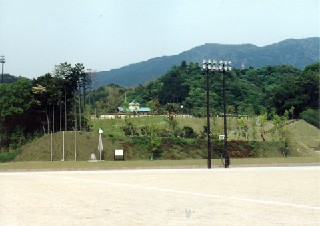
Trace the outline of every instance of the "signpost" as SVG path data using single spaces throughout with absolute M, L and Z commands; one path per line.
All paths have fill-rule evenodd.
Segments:
M 101 129 L 99 129 L 99 138 L 98 149 L 100 156 L 100 162 L 102 159 L 102 153 L 103 149 L 102 136 L 103 130 Z
M 116 150 L 115 149 L 114 156 L 114 160 L 123 160 L 124 162 L 124 150 L 120 149 Z

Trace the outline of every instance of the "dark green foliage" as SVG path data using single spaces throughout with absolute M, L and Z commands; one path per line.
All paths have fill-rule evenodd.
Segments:
M 125 135 L 127 136 L 131 136 L 132 137 L 138 135 L 139 135 L 139 133 L 138 128 L 131 122 L 133 121 L 130 121 L 126 120 L 125 123 L 124 127 L 123 125 L 122 128 L 123 130 Z
M 197 140 L 193 139 L 186 139 L 179 137 L 170 137 L 163 139 L 163 142 L 161 148 L 162 155 L 160 156 L 164 159 L 177 159 L 196 158 L 204 158 L 205 156 L 205 146 L 195 145 L 197 144 Z
M 150 138 L 146 136 L 137 136 L 132 138 L 132 143 L 137 146 L 142 148 L 147 149 L 149 145 L 150 141 Z
M 118 107 L 124 107 L 124 105 L 129 103 L 125 103 L 125 95 L 126 89 L 117 85 L 113 84 L 110 84 L 110 85 L 98 88 L 98 89 L 91 91 L 93 92 L 88 93 L 88 98 L 89 102 L 91 105 L 91 109 L 96 110 L 91 112 L 91 114 L 96 114 L 97 118 L 98 117 L 103 114 L 108 113 L 116 113 Z M 135 100 L 135 98 L 134 97 L 131 101 Z
M 2 152 L 0 152 L 0 163 L 7 162 L 14 160 L 15 158 L 19 153 L 19 152 L 17 149 L 16 151 Z
M 317 63 L 307 66 L 304 71 L 300 71 L 294 68 L 290 67 L 285 67 L 281 68 L 279 77 L 269 85 L 270 89 L 270 94 L 267 100 L 270 106 L 275 108 L 278 114 L 283 114 L 284 112 L 292 107 L 294 107 L 293 115 L 296 117 L 305 109 L 309 107 L 314 108 L 318 107 L 319 101 L 319 87 L 320 75 L 319 73 L 320 63 Z
M 307 67 L 302 71 L 297 68 L 285 65 L 275 66 L 269 66 L 257 69 L 252 68 L 243 70 L 234 70 L 226 75 L 226 96 L 229 114 L 237 115 L 258 115 L 267 112 L 272 115 L 274 111 L 281 116 L 287 110 L 292 109 L 291 118 L 297 118 L 302 111 L 309 107 L 314 108 L 318 106 L 319 98 L 319 63 L 315 63 Z M 169 116 L 179 113 L 191 114 L 195 116 L 206 116 L 206 90 L 203 72 L 197 64 L 187 64 L 182 62 L 180 66 L 175 66 L 161 78 L 147 84 L 147 85 L 128 90 L 128 98 L 137 100 L 141 103 L 146 103 L 152 101 L 159 102 L 157 113 L 164 105 Z M 214 115 L 223 113 L 222 86 L 222 73 L 210 73 L 210 112 Z
M 300 118 L 304 119 L 305 121 L 315 126 L 320 129 L 320 109 L 313 109 L 309 108 L 300 113 Z
M 284 146 L 283 148 L 283 143 L 280 141 L 267 141 L 263 142 L 251 141 L 252 142 L 247 142 L 252 146 L 252 150 L 250 152 L 253 157 L 279 157 L 283 156 L 283 153 L 282 153 Z
M 307 66 L 304 70 L 300 79 L 301 84 L 300 85 L 306 95 L 308 96 L 307 101 L 305 104 L 305 107 L 315 108 L 319 108 L 319 98 L 320 92 L 319 94 L 320 80 L 320 62 L 318 62 Z
M 174 66 L 170 71 L 160 78 L 160 82 L 162 86 L 159 94 L 159 98 L 160 104 L 165 105 L 163 104 L 170 103 L 179 103 L 183 102 L 188 95 L 189 89 L 189 84 L 188 84 L 186 79 L 189 73 L 188 72 L 188 68 L 185 61 L 183 61 L 180 67 L 178 67 Z
M 4 84 L 0 84 L 0 144 L 0 148 L 8 148 L 10 145 L 16 147 L 23 143 L 23 139 L 31 133 L 31 135 L 34 128 L 33 122 L 29 117 L 33 107 L 35 106 L 35 99 L 32 94 L 31 89 L 32 86 L 29 80 L 25 79 L 19 79 L 18 81 L 10 85 Z
M 89 117 L 84 117 L 85 101 L 86 88 L 90 85 L 90 79 L 87 73 L 84 72 L 84 66 L 81 64 L 77 64 L 73 67 L 67 63 L 62 63 L 56 67 L 54 74 L 49 74 L 43 75 L 32 81 L 22 78 L 11 84 L 0 84 L 0 149 L 8 150 L 8 148 L 15 150 L 27 141 L 40 134 L 47 133 L 51 131 L 66 130 L 75 130 L 75 121 L 79 116 L 77 129 L 81 128 L 85 129 L 88 128 L 86 119 Z M 66 108 L 67 119 L 66 120 L 64 112 Z M 80 111 L 82 115 L 80 121 L 80 113 L 76 113 Z M 67 127 L 64 126 L 65 121 L 67 121 Z M 10 153 L 6 155 L 12 156 Z M 63 125 L 61 128 L 62 120 Z
M 182 129 L 182 136 L 186 138 L 194 138 L 196 135 L 194 131 L 191 127 L 187 126 L 184 126 Z
M 11 84 L 17 81 L 20 77 L 13 76 L 9 74 L 4 74 L 3 77 L 3 82 L 7 84 Z

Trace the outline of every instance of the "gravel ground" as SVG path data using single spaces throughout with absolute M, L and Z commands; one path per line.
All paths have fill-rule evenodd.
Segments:
M 225 169 L 155 169 L 133 170 L 85 171 L 0 172 L 0 225 L 140 225 L 224 225 L 304 225 L 308 226 L 320 225 L 320 166 L 300 166 L 298 167 L 248 167 Z

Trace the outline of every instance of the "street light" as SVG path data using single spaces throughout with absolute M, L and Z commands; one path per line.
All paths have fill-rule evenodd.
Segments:
M 231 62 L 229 61 L 222 61 L 216 62 L 218 61 L 213 61 L 212 64 L 212 70 L 215 71 L 219 71 L 223 72 L 223 99 L 224 117 L 224 150 L 223 155 L 225 159 L 225 168 L 228 168 L 230 164 L 230 157 L 227 150 L 227 124 L 226 109 L 226 105 L 225 86 L 225 82 L 226 72 L 232 70 L 232 67 L 230 66 Z
M 205 72 L 206 76 L 206 83 L 207 101 L 207 130 L 208 154 L 208 160 L 207 165 L 209 170 L 211 167 L 211 138 L 210 121 L 209 103 L 209 73 L 212 69 L 212 64 L 210 58 L 208 61 L 204 60 L 203 61 L 203 71 Z
M 3 74 L 3 68 L 5 61 L 5 56 L 3 55 L 1 56 L 0 57 L 0 62 L 2 65 L 2 74 L 1 83 L 4 83 Z

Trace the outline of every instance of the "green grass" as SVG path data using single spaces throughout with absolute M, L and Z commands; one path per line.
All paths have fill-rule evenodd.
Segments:
M 301 143 L 313 149 L 318 149 L 319 151 L 320 145 L 320 136 L 319 129 L 303 120 L 298 121 L 287 126 L 287 127 L 292 133 L 293 140 L 299 143 Z
M 204 131 L 204 126 L 208 125 L 207 124 L 206 118 L 177 118 L 178 125 L 180 128 L 184 128 L 182 127 L 187 126 L 193 128 L 194 132 L 198 133 L 199 134 Z
M 32 161 L 0 163 L 0 171 L 39 170 L 97 170 L 120 169 L 132 169 L 155 168 L 206 168 L 207 164 L 207 159 L 188 159 L 186 160 L 156 160 L 152 161 L 148 160 L 130 161 L 106 161 L 91 163 L 84 161 L 70 161 L 60 162 L 56 161 L 52 162 L 48 161 L 42 161 L 30 162 Z M 277 158 L 253 158 L 231 159 L 231 167 L 248 166 L 275 166 L 298 165 L 319 165 L 320 161 L 320 155 L 310 157 L 299 157 Z M 222 167 L 221 159 L 212 159 L 212 168 Z
M 150 155 L 148 148 L 144 146 L 133 144 L 134 143 L 131 137 L 125 136 L 122 128 L 127 122 L 131 122 L 136 127 L 142 127 L 146 125 L 153 125 L 157 128 L 162 128 L 166 131 L 170 130 L 168 121 L 165 116 L 152 116 L 148 117 L 133 117 L 125 120 L 124 119 L 92 120 L 93 132 L 77 132 L 77 160 L 85 161 L 89 159 L 90 154 L 95 153 L 98 157 L 98 129 L 100 128 L 104 131 L 103 136 L 103 143 L 107 161 L 113 159 L 113 151 L 116 149 L 122 149 L 126 150 L 127 159 L 148 159 Z M 292 131 L 292 141 L 290 145 L 290 156 L 312 156 L 315 149 L 319 149 L 320 145 L 320 130 L 314 127 L 302 120 L 291 124 L 287 127 Z M 21 149 L 21 153 L 16 157 L 15 161 L 50 161 L 50 135 L 47 134 L 42 137 L 35 140 L 25 145 Z M 190 140 L 190 144 L 175 143 L 171 141 L 170 152 L 163 153 L 170 159 L 199 158 L 204 156 L 198 153 L 206 152 L 206 146 L 194 146 L 194 140 Z M 186 126 L 192 127 L 198 135 L 203 130 L 203 126 L 206 125 L 206 118 L 176 118 L 179 128 Z M 65 160 L 70 161 L 74 161 L 75 145 L 75 136 L 74 132 L 69 131 L 65 133 Z M 62 159 L 62 132 L 58 132 L 53 135 L 53 161 L 59 161 Z M 270 145 L 262 150 L 255 150 L 263 153 L 259 155 L 254 155 L 257 157 L 277 157 L 281 154 L 277 148 Z M 216 135 L 223 133 L 223 122 L 222 118 L 212 118 L 212 133 Z M 234 133 L 236 126 L 236 118 L 228 118 L 229 127 L 229 140 L 236 139 L 237 135 Z M 267 137 L 269 133 L 266 137 L 268 142 L 272 140 L 271 136 Z M 182 138 L 176 138 L 175 140 L 183 139 L 184 142 L 189 140 Z M 252 119 L 249 119 L 248 124 L 253 123 Z M 268 128 L 272 123 L 268 121 Z M 257 140 L 261 141 L 259 134 Z M 239 140 L 245 140 L 241 136 Z M 187 153 L 195 153 L 193 156 Z

